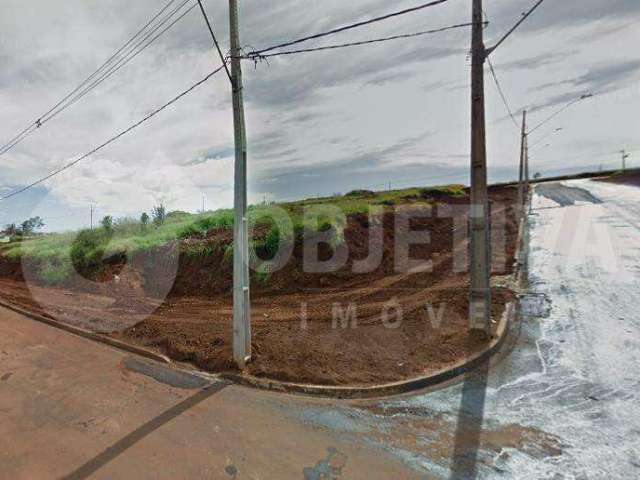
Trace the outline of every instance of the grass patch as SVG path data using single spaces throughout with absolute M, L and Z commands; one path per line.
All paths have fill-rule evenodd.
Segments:
M 111 228 L 52 234 L 46 234 L 1 246 L 0 254 L 13 260 L 28 259 L 40 263 L 43 281 L 54 284 L 63 281 L 74 268 L 80 273 L 87 272 L 97 273 L 102 267 L 104 259 L 117 255 L 133 255 L 139 252 L 151 251 L 184 239 L 204 239 L 216 230 L 231 230 L 234 223 L 234 212 L 229 208 L 197 215 L 180 212 L 169 213 L 164 223 L 158 226 L 143 224 L 139 220 L 128 218 L 116 219 Z M 465 187 L 461 185 L 444 186 L 377 192 L 365 190 L 355 190 L 345 195 L 310 199 L 273 205 L 251 206 L 248 212 L 249 226 L 267 228 L 266 234 L 255 240 L 253 246 L 262 258 L 268 259 L 276 254 L 282 242 L 296 240 L 306 233 L 334 231 L 333 248 L 343 242 L 347 216 L 358 214 L 368 214 L 372 206 L 388 208 L 410 201 L 414 203 L 428 203 L 444 196 L 463 197 L 467 195 Z M 230 263 L 233 257 L 233 245 L 191 243 L 184 247 L 184 253 L 194 258 L 212 256 L 218 249 L 224 249 L 223 260 Z M 317 209 L 317 215 L 304 215 L 310 209 Z M 284 211 L 287 222 L 280 221 Z
M 43 282 L 48 285 L 53 286 L 59 285 L 63 283 L 68 279 L 72 272 L 73 266 L 68 262 L 61 262 L 47 261 L 41 268 L 38 273 L 38 275 Z
M 431 187 L 420 189 L 419 194 L 421 198 L 428 199 L 438 199 L 447 197 L 460 198 L 468 196 L 464 185 L 449 185 L 447 186 L 443 186 Z

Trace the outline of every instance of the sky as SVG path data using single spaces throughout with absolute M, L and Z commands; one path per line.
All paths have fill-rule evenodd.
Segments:
M 243 63 L 249 170 L 249 198 L 251 202 L 290 200 L 364 189 L 378 190 L 447 183 L 468 183 L 470 130 L 470 29 L 463 28 L 430 35 L 346 49 L 271 58 L 269 62 Z M 579 102 L 531 135 L 531 170 L 546 175 L 620 166 L 620 149 L 631 151 L 630 165 L 640 166 L 638 110 L 640 106 L 640 60 L 638 56 L 640 4 L 637 0 L 547 0 L 490 58 L 516 121 L 526 107 L 532 128 L 570 101 L 590 92 L 595 97 Z M 192 211 L 230 207 L 233 201 L 233 123 L 229 83 L 223 71 L 139 128 L 54 178 L 0 204 L 0 226 L 39 214 L 51 231 L 88 227 L 92 203 L 96 216 L 136 217 L 161 202 L 170 210 Z M 166 0 L 3 0 L 0 36 L 0 143 L 5 143 L 76 87 L 158 12 Z M 1 158 L 0 197 L 74 160 L 156 109 L 221 64 L 199 9 L 195 8 L 145 51 L 77 103 L 46 124 Z M 422 0 L 349 0 L 240 0 L 241 44 L 249 51 L 420 4 Z M 471 21 L 470 0 L 451 0 L 439 6 L 304 44 L 311 47 L 417 32 Z M 505 109 L 487 66 L 486 75 L 487 145 L 490 182 L 517 178 L 520 132 Z M 530 0 L 485 0 L 487 46 L 502 36 L 534 2 Z M 203 0 L 224 52 L 229 48 L 228 1 Z

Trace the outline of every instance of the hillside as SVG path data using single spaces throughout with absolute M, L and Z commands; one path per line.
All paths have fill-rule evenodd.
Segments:
M 484 340 L 467 336 L 468 276 L 456 264 L 466 256 L 467 238 L 456 234 L 453 227 L 467 224 L 464 212 L 442 215 L 446 208 L 468 205 L 467 191 L 461 185 L 387 192 L 356 192 L 343 196 L 251 208 L 252 244 L 256 269 L 252 271 L 252 319 L 254 359 L 247 369 L 253 374 L 282 380 L 336 385 L 387 382 L 411 377 L 442 368 L 482 348 Z M 0 293 L 5 300 L 66 322 L 156 349 L 174 358 L 213 372 L 234 370 L 231 353 L 232 217 L 230 210 L 199 215 L 171 214 L 164 225 L 143 231 L 140 225 L 130 221 L 114 227 L 112 231 L 99 230 L 61 235 L 51 235 L 2 248 L 0 264 Z M 491 188 L 494 217 L 506 219 L 493 233 L 495 276 L 511 273 L 518 227 L 511 207 L 517 195 L 514 187 Z M 407 241 L 409 232 L 397 228 L 403 222 L 415 231 L 430 232 L 431 242 L 410 247 L 410 258 L 432 263 L 427 272 L 397 268 L 398 246 Z M 317 249 L 318 260 L 343 259 L 333 270 L 313 273 L 306 268 L 305 242 L 324 239 Z M 280 246 L 290 247 L 290 254 L 277 271 L 262 270 L 260 261 L 271 260 Z M 507 289 L 495 288 L 493 310 L 496 319 L 512 295 Z M 291 222 L 272 221 L 285 213 Z M 321 213 L 310 223 L 309 210 Z M 433 311 L 443 315 L 434 324 Z M 374 258 L 370 265 L 362 260 Z

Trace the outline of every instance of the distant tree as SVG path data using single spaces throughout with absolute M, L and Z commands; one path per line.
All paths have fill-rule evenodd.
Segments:
M 106 215 L 101 221 L 101 225 L 105 230 L 110 231 L 113 229 L 114 222 L 112 216 Z
M 538 173 L 535 173 L 533 178 L 536 179 L 538 179 L 542 177 L 542 174 L 540 172 L 536 172 Z
M 5 226 L 4 230 L 2 232 L 3 235 L 10 237 L 14 237 L 18 235 L 20 235 L 21 232 L 19 227 L 14 223 Z
M 153 222 L 156 227 L 158 227 L 164 224 L 167 216 L 166 209 L 162 203 L 152 208 L 152 212 Z
M 32 235 L 35 231 L 45 226 L 44 222 L 40 216 L 36 216 L 22 222 L 21 226 L 21 230 L 23 235 Z
M 140 222 L 143 230 L 147 230 L 146 229 L 150 221 L 150 219 L 149 215 L 145 212 L 143 212 L 140 218 Z

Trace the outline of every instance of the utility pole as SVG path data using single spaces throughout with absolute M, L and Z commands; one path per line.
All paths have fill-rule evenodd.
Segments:
M 525 152 L 525 199 L 528 195 L 528 194 L 530 187 L 530 178 L 529 159 L 529 155 L 528 136 L 525 136 L 524 146 Z
M 93 222 L 94 206 L 92 202 L 90 205 L 90 229 L 93 230 Z
M 491 333 L 491 301 L 490 278 L 491 261 L 490 248 L 489 205 L 487 185 L 486 138 L 484 86 L 484 66 L 487 56 L 483 39 L 483 17 L 482 0 L 473 0 L 472 17 L 472 51 L 471 84 L 472 88 L 471 99 L 472 104 L 471 121 L 471 189 L 470 222 L 470 275 L 471 279 L 470 300 L 470 330 L 482 332 L 488 338 Z
M 631 155 L 627 153 L 626 150 L 622 150 L 621 152 L 622 156 L 622 170 L 623 172 L 626 171 L 626 161 L 630 156 Z
M 230 25 L 231 68 L 233 103 L 235 154 L 234 177 L 234 209 L 235 213 L 234 228 L 234 243 L 233 312 L 233 351 L 234 361 L 241 370 L 251 358 L 251 323 L 248 240 L 247 209 L 247 151 L 243 95 L 243 89 L 241 63 L 241 47 L 239 33 L 238 10 L 238 0 L 229 0 Z
M 524 173 L 525 151 L 525 141 L 527 136 L 526 129 L 526 117 L 527 113 L 525 109 L 523 112 L 522 124 L 520 156 L 519 171 L 518 196 L 518 202 L 517 206 L 518 218 L 523 211 L 524 201 Z

